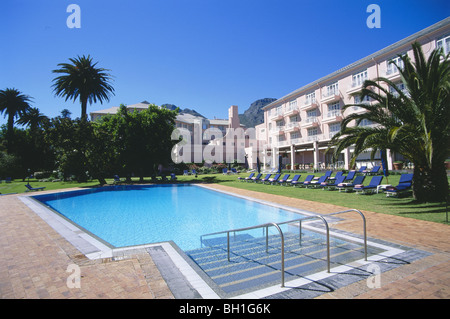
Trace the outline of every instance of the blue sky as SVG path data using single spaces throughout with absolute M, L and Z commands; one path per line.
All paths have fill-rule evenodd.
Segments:
M 169 103 L 182 107 L 194 109 L 209 118 L 226 118 L 229 105 L 238 105 L 241 114 L 257 99 L 269 97 L 279 98 L 298 88 L 446 18 L 450 15 L 450 1 L 382 0 L 317 0 L 313 1 L 289 0 L 120 0 L 2 0 L 0 7 L 0 89 L 15 88 L 34 98 L 32 106 L 51 117 L 58 115 L 63 108 L 70 109 L 75 117 L 80 115 L 80 105 L 54 96 L 51 86 L 54 75 L 51 71 L 71 57 L 90 54 L 100 67 L 108 68 L 114 77 L 115 94 L 108 103 L 89 105 L 87 112 L 125 104 L 133 104 L 145 100 L 159 105 Z M 366 26 L 367 6 L 373 3 L 381 7 L 381 29 L 371 29 Z M 67 6 L 73 3 L 81 7 L 81 29 L 69 29 L 65 23 L 68 17 Z M 1 117 L 0 125 L 7 121 Z

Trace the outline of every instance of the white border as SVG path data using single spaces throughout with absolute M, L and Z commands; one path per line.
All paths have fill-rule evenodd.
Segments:
M 46 222 L 56 231 L 85 255 L 90 259 L 110 258 L 125 252 L 132 254 L 134 250 L 144 249 L 148 247 L 161 246 L 169 256 L 175 265 L 186 278 L 189 282 L 199 293 L 204 299 L 221 299 L 215 292 L 172 246 L 169 242 L 165 242 L 117 248 L 112 248 L 95 238 L 44 205 L 39 203 L 36 200 L 29 198 L 32 194 L 18 197 L 21 201 Z M 297 288 L 309 283 L 345 272 L 355 267 L 360 267 L 382 259 L 396 255 L 405 251 L 404 250 L 373 242 L 367 240 L 367 245 L 385 250 L 382 254 L 371 255 L 368 261 L 361 259 L 352 262 L 346 265 L 339 266 L 331 269 L 330 273 L 323 271 L 297 279 L 286 281 L 284 288 L 279 285 L 276 285 L 240 295 L 232 297 L 232 299 L 258 299 L 286 291 L 295 287 Z M 201 185 L 192 185 L 203 187 L 210 190 L 227 194 L 233 196 L 286 210 L 304 215 L 314 215 L 314 213 L 282 205 L 272 202 L 257 199 Z M 336 232 L 330 231 L 331 236 L 363 244 L 363 239 L 354 237 Z M 325 233 L 325 230 L 314 227 L 305 223 L 304 227 L 318 232 Z

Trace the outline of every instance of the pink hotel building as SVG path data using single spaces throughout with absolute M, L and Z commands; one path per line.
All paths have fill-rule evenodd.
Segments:
M 364 103 L 371 103 L 371 101 L 361 101 L 352 95 L 360 90 L 364 80 L 385 77 L 397 83 L 399 87 L 403 86 L 398 70 L 391 61 L 399 62 L 398 55 L 409 55 L 413 60 L 411 44 L 416 41 L 420 43 L 425 54 L 429 53 L 437 47 L 442 47 L 445 54 L 450 53 L 450 17 L 423 30 L 328 75 L 304 86 L 292 92 L 264 107 L 264 122 L 256 127 L 257 139 L 266 141 L 263 153 L 265 162 L 272 167 L 277 167 L 280 154 L 284 164 L 298 164 L 302 167 L 313 164 L 314 168 L 325 168 L 330 167 L 350 169 L 349 164 L 352 148 L 345 150 L 341 155 L 337 163 L 332 163 L 331 154 L 325 154 L 329 141 L 340 129 L 341 123 L 344 117 L 353 112 L 363 112 L 363 108 L 353 107 L 347 108 L 344 113 L 342 109 L 345 104 Z M 370 167 L 381 161 L 378 153 L 373 160 L 370 159 L 370 153 L 359 155 L 356 166 L 366 165 Z M 388 167 L 392 170 L 392 162 L 401 157 L 388 151 Z M 375 125 L 368 122 L 359 125 Z

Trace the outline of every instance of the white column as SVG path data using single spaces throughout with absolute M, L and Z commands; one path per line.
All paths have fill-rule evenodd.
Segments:
M 351 169 L 350 164 L 350 152 L 349 148 L 347 148 L 343 151 L 344 153 L 344 166 L 346 170 L 350 170 Z
M 388 170 L 393 170 L 393 155 L 391 151 L 389 150 L 391 149 L 386 149 L 386 155 L 388 167 Z
M 273 147 L 272 150 L 272 168 L 276 168 L 278 164 L 277 148 Z
M 295 169 L 294 168 L 295 160 L 295 149 L 294 145 L 291 145 L 290 149 L 291 153 L 291 170 Z
M 314 169 L 319 169 L 319 163 L 318 165 L 319 159 L 319 152 L 318 143 L 319 142 L 315 141 L 313 143 L 314 152 L 313 150 L 314 158 Z

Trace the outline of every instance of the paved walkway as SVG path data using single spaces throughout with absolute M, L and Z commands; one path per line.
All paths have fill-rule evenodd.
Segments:
M 17 195 L 0 196 L 0 298 L 97 298 L 170 299 L 174 297 L 149 254 L 141 253 L 118 260 L 111 258 L 96 260 L 89 260 L 18 199 Z M 317 298 L 428 298 L 448 299 L 450 295 L 450 227 L 445 225 L 364 211 L 367 221 L 369 237 L 380 239 L 430 252 L 430 256 L 381 274 L 381 288 L 373 289 L 368 288 L 365 280 L 347 286 L 330 293 L 324 294 Z M 293 207 L 325 214 L 346 209 L 338 206 L 236 189 L 220 185 L 212 185 L 212 187 Z M 345 220 L 331 226 L 340 229 L 359 234 L 361 233 L 361 219 L 356 214 L 341 215 Z M 69 288 L 67 282 L 73 272 L 67 271 L 68 265 L 78 264 L 82 278 L 80 288 Z

